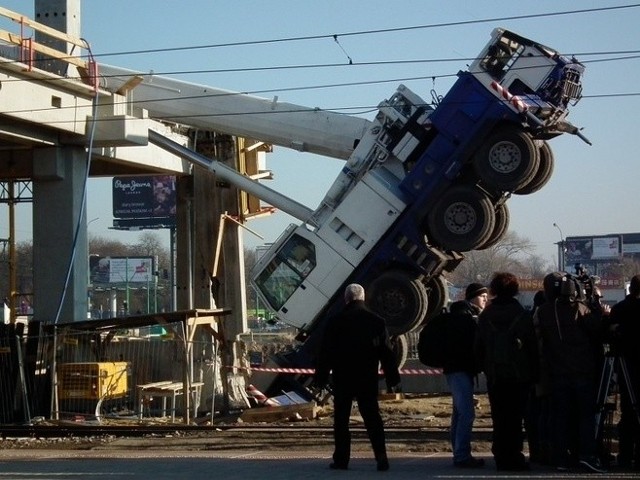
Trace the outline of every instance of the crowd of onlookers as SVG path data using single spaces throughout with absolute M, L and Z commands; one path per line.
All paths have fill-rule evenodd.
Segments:
M 555 272 L 544 278 L 544 290 L 536 293 L 533 309 L 526 309 L 518 302 L 518 280 L 513 274 L 501 272 L 494 275 L 488 288 L 476 282 L 468 286 L 465 299 L 451 305 L 450 312 L 455 313 L 447 333 L 457 345 L 443 369 L 452 394 L 453 404 L 451 439 L 455 466 L 463 468 L 476 468 L 484 466 L 484 461 L 471 455 L 471 439 L 474 416 L 473 401 L 474 382 L 480 372 L 485 372 L 493 426 L 492 450 L 497 470 L 521 471 L 530 469 L 530 463 L 552 465 L 561 472 L 580 468 L 593 472 L 602 472 L 611 466 L 640 470 L 640 415 L 633 399 L 640 388 L 640 274 L 631 278 L 628 297 L 611 308 L 599 302 L 596 289 L 587 303 L 580 294 L 581 284 L 569 275 Z M 601 378 L 607 364 L 611 366 L 620 394 L 620 421 L 616 424 L 618 445 L 617 455 L 605 448 L 604 398 L 610 391 L 610 377 Z M 529 459 L 523 454 L 525 438 L 528 442 Z
M 640 415 L 633 395 L 640 390 L 640 275 L 632 276 L 627 297 L 611 308 L 600 302 L 597 287 L 591 284 L 589 295 L 583 295 L 586 287 L 579 278 L 558 271 L 544 277 L 543 289 L 535 295 L 533 308 L 526 308 L 518 301 L 519 287 L 517 278 L 507 271 L 494 274 L 488 286 L 473 282 L 466 288 L 465 299 L 453 303 L 447 312 L 429 319 L 425 329 L 434 321 L 447 326 L 432 330 L 447 353 L 437 360 L 448 382 L 453 404 L 450 432 L 454 466 L 460 468 L 482 468 L 485 460 L 472 455 L 472 436 L 475 413 L 474 391 L 481 371 L 485 374 L 492 421 L 492 453 L 497 471 L 525 472 L 534 464 L 552 466 L 561 472 L 579 469 L 599 473 L 612 467 L 640 471 Z M 401 381 L 396 356 L 384 320 L 367 307 L 364 288 L 358 284 L 350 284 L 345 288 L 343 308 L 326 323 L 319 346 L 311 389 L 324 389 L 330 383 L 334 401 L 334 451 L 331 469 L 348 469 L 350 454 L 349 420 L 353 403 L 357 402 L 375 455 L 377 470 L 389 470 L 383 425 L 378 404 L 378 373 L 381 365 L 389 392 L 401 392 Z M 615 378 L 620 394 L 620 420 L 617 424 L 618 455 L 605 446 L 604 406 Z M 612 378 L 602 375 L 611 366 Z M 525 455 L 525 439 L 528 444 L 529 456 Z

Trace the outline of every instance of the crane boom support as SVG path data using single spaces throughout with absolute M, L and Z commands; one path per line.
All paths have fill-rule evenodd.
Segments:
M 154 144 L 192 163 L 212 171 L 220 178 L 251 194 L 302 221 L 308 221 L 313 213 L 309 208 L 241 174 L 232 168 L 218 161 L 199 154 L 175 142 L 152 130 L 149 130 L 149 141 Z

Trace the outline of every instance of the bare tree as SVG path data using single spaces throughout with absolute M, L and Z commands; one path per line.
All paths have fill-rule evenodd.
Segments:
M 627 281 L 631 279 L 635 275 L 640 274 L 640 260 L 637 258 L 624 258 L 622 261 L 622 274 Z
M 164 249 L 160 238 L 157 233 L 151 232 L 143 232 L 140 236 L 138 243 L 135 245 L 135 249 L 141 254 L 149 256 L 153 256 L 156 255 Z
M 538 278 L 543 276 L 549 270 L 549 266 L 540 256 L 533 254 L 534 245 L 528 238 L 522 237 L 514 232 L 510 231 L 495 245 L 484 250 L 478 250 L 465 253 L 465 259 L 448 278 L 452 282 L 457 285 L 463 285 L 474 282 L 488 283 L 494 272 L 503 271 L 508 271 L 520 277 Z
M 91 235 L 89 239 L 89 255 L 98 255 L 103 257 L 126 256 L 130 254 L 130 246 L 127 245 L 120 241 Z

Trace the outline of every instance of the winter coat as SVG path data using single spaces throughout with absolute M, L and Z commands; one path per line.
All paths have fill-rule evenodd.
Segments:
M 588 380 L 594 380 L 598 370 L 598 346 L 602 346 L 602 320 L 600 315 L 595 314 L 583 303 L 556 299 L 540 306 L 537 311 L 542 357 L 551 379 L 556 382 L 569 379 Z
M 610 313 L 610 323 L 617 326 L 616 332 L 613 336 L 613 342 L 626 362 L 631 374 L 635 377 L 636 382 L 640 381 L 640 298 L 628 295 L 625 299 L 613 306 Z M 635 393 L 640 396 L 640 391 Z
M 538 345 L 531 315 L 514 297 L 495 297 L 491 302 L 482 312 L 479 317 L 478 328 L 474 350 L 477 360 L 489 383 L 507 381 L 525 384 L 534 384 L 539 378 L 539 366 Z M 513 338 L 513 346 L 512 364 L 514 373 L 509 372 L 508 376 L 500 370 L 495 359 L 496 338 L 504 331 L 509 331 L 509 336 Z
M 457 372 L 466 372 L 473 376 L 480 372 L 474 353 L 474 345 L 477 327 L 477 319 L 481 309 L 465 300 L 454 302 L 450 307 L 450 314 L 448 318 L 446 332 L 446 343 L 447 357 L 443 366 L 443 373 L 446 374 Z
M 384 320 L 366 307 L 364 301 L 351 301 L 341 313 L 329 319 L 322 339 L 321 348 L 318 354 L 314 382 L 322 387 L 328 382 L 330 371 L 332 375 L 334 388 L 355 394 L 369 394 L 376 395 L 378 390 L 378 369 L 382 367 L 388 388 L 400 384 L 400 378 L 396 357 L 393 351 Z

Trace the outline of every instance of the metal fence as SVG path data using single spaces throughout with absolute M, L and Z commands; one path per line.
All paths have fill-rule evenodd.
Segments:
M 37 419 L 41 421 L 57 421 L 138 422 L 173 422 L 188 423 L 197 416 L 209 414 L 224 402 L 225 389 L 221 379 L 227 377 L 220 367 L 215 329 L 192 326 L 181 320 L 161 324 L 124 328 L 120 323 L 94 329 L 69 326 L 48 328 L 32 323 L 27 335 L 20 326 L 4 325 L 0 330 L 0 424 L 29 423 Z

